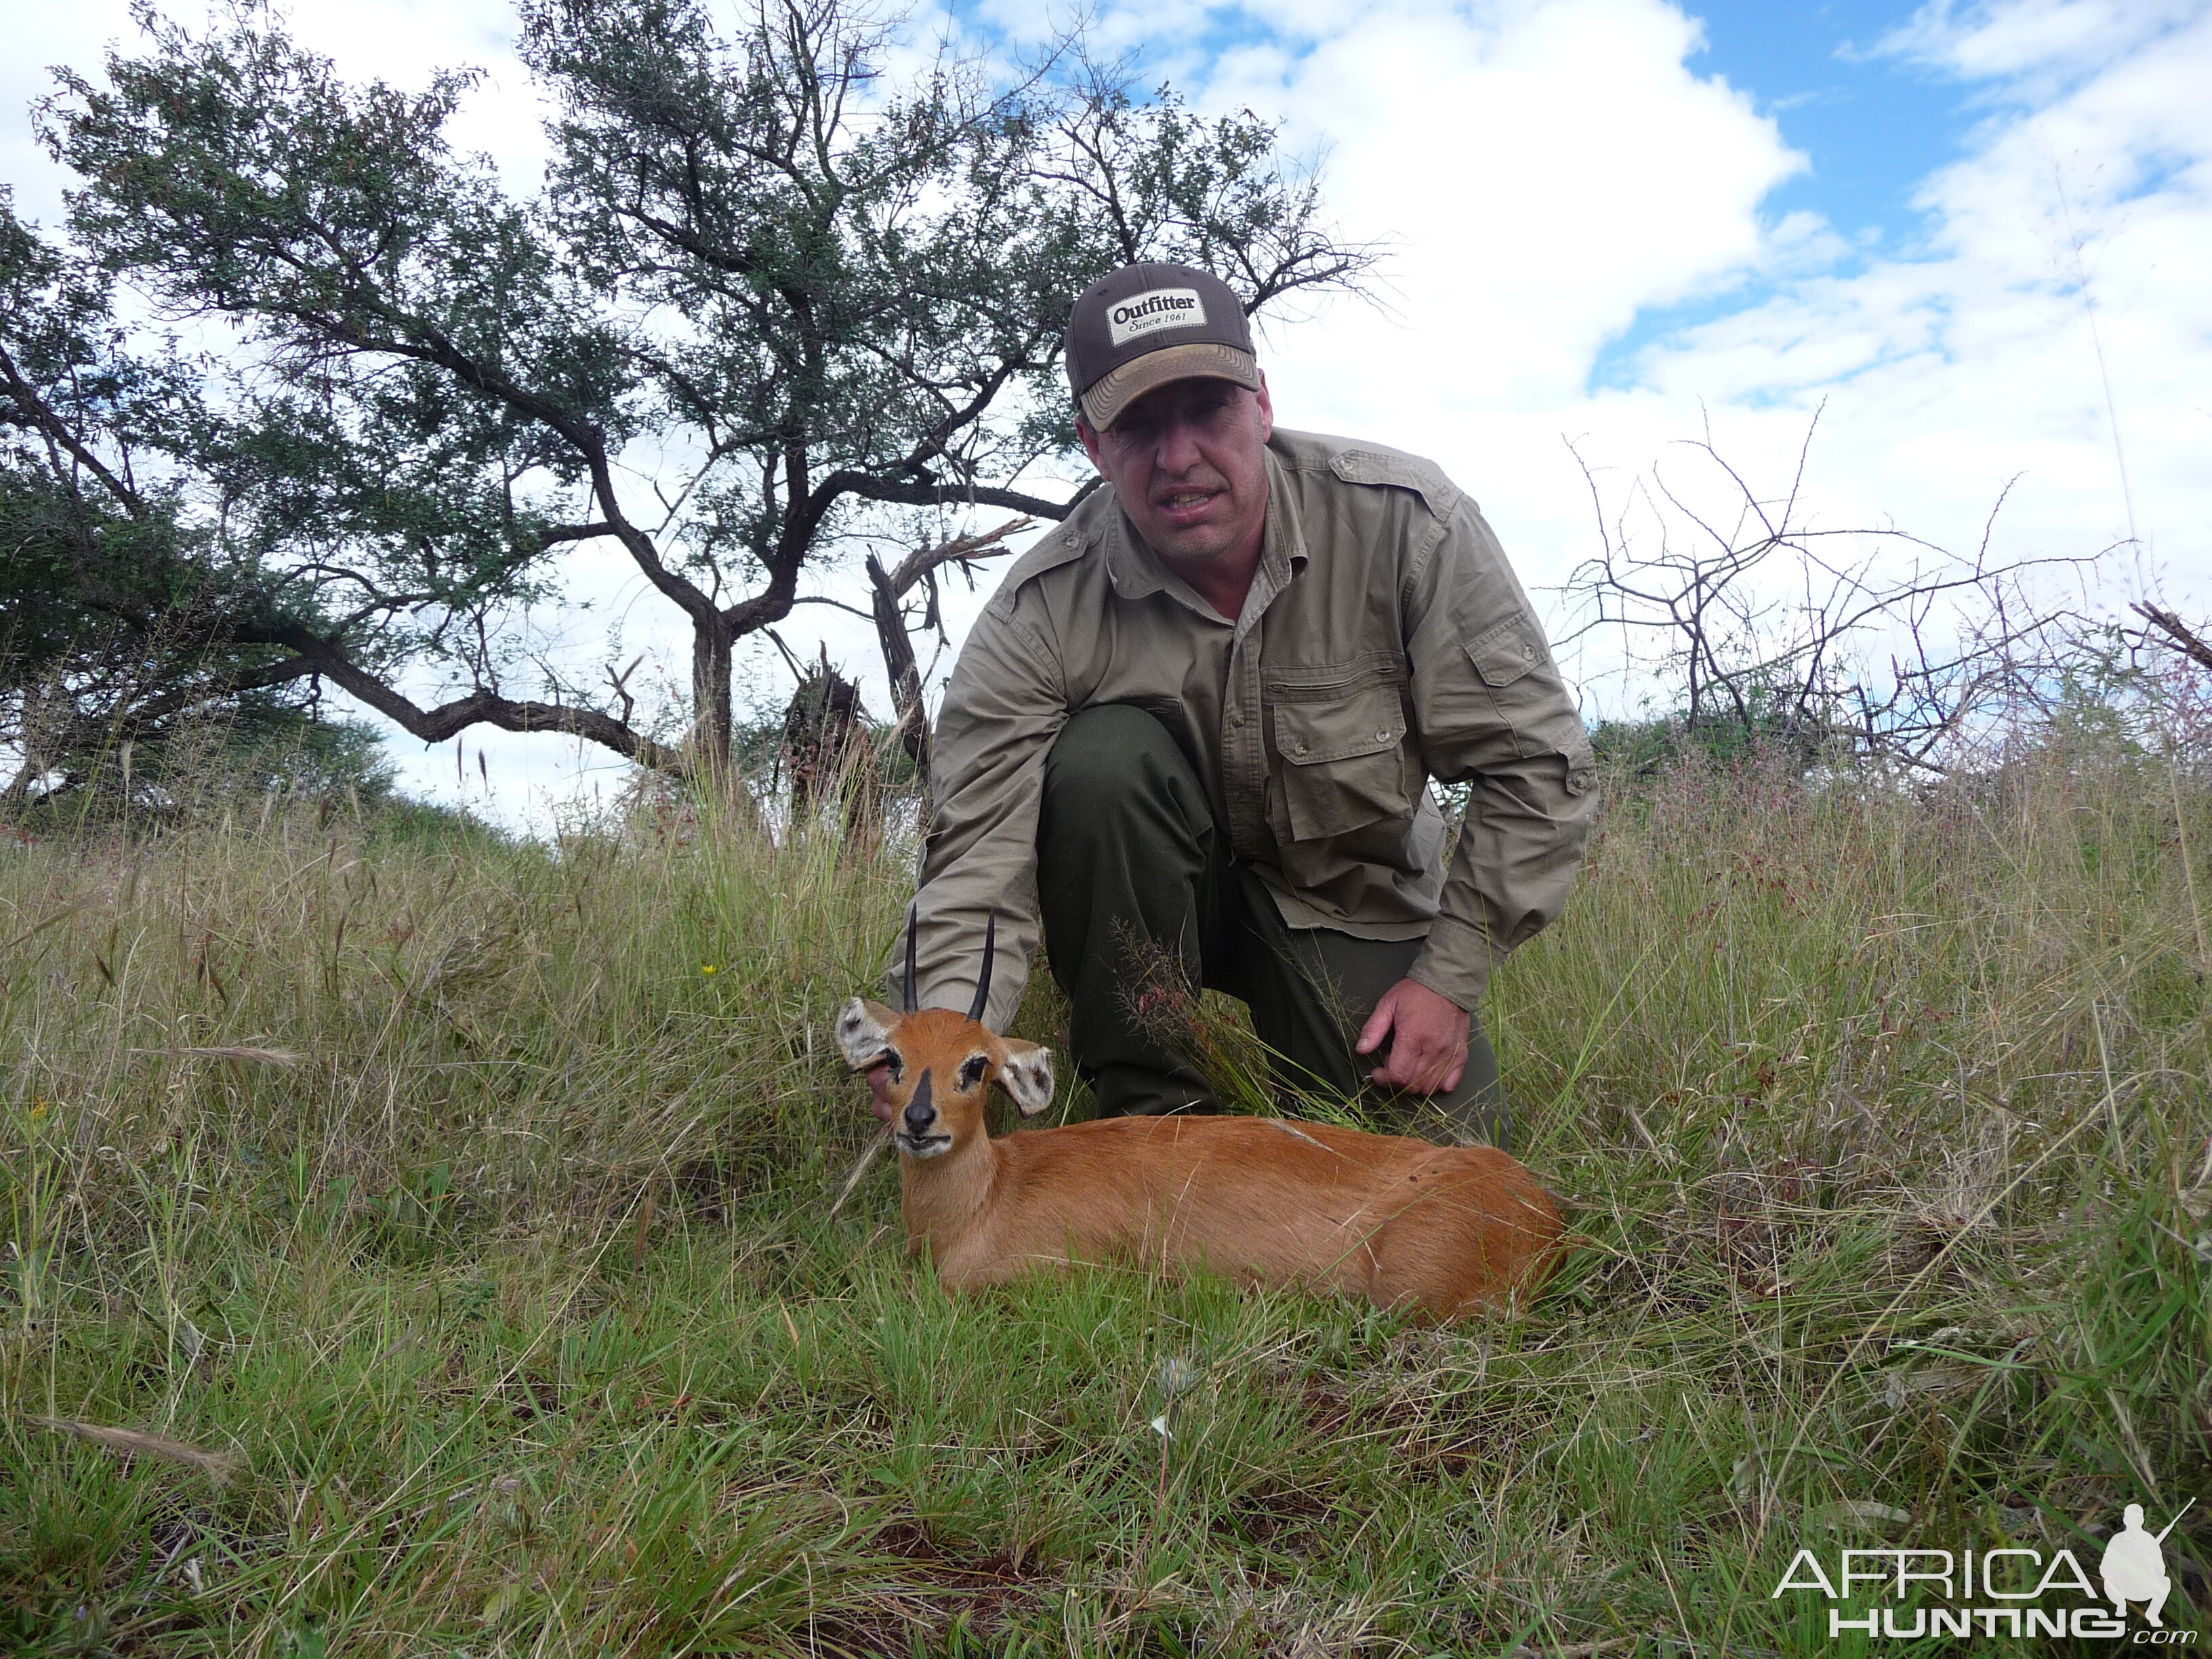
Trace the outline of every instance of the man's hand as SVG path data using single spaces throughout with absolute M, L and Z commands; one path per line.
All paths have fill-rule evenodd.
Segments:
M 882 1121 L 887 1124 L 893 1121 L 895 1108 L 888 1092 L 890 1069 L 888 1063 L 872 1066 L 866 1074 L 872 1091 L 872 1104 L 874 1114 Z
M 1383 994 L 1361 1031 L 1355 1050 L 1359 1054 L 1373 1054 L 1389 1037 L 1390 1045 L 1388 1060 L 1370 1074 L 1373 1083 L 1418 1094 L 1447 1093 L 1459 1085 L 1467 1063 L 1470 1022 L 1468 1011 L 1410 978 L 1401 981 Z

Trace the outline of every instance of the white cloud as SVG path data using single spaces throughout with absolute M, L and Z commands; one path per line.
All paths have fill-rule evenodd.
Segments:
M 1983 112 L 1963 157 L 1926 179 L 1913 202 L 1927 220 L 1913 257 L 1857 258 L 1812 214 L 1772 221 L 1761 204 L 1802 163 L 1743 94 L 1695 70 L 1696 26 L 1657 0 L 1560 0 L 1553 5 L 1380 10 L 1308 5 L 1297 15 L 1313 36 L 1276 76 L 1225 64 L 1208 90 L 1216 103 L 1290 111 L 1294 131 L 1331 144 L 1330 195 L 1355 230 L 1395 235 L 1389 320 L 1342 305 L 1273 341 L 1278 414 L 1290 423 L 1354 431 L 1435 456 L 1481 500 L 1533 586 L 1555 582 L 1596 544 L 1585 487 L 1561 438 L 1626 474 L 1668 455 L 1711 414 L 1717 439 L 1755 483 L 1786 484 L 1814 407 L 1827 404 L 1808 475 L 1810 514 L 1825 526 L 1894 524 L 1971 550 L 2005 482 L 2021 473 L 1995 544 L 2009 555 L 2090 555 L 2130 533 L 2104 385 L 2110 379 L 2143 555 L 2116 555 L 2098 574 L 2109 605 L 2156 571 L 2185 592 L 2212 573 L 2212 544 L 2197 506 L 2212 412 L 2205 294 L 2211 293 L 2212 21 L 2204 4 L 2027 3 L 1923 11 L 1881 49 L 1947 77 Z M 1723 309 L 1644 349 L 1620 389 L 1589 389 L 1599 351 L 1644 308 L 1692 297 Z
M 2212 125 L 2202 88 L 2212 83 L 2212 10 L 2199 3 L 2185 21 L 2168 15 L 2061 89 L 2029 99 L 2015 80 L 1985 87 L 1995 107 L 1964 157 L 1926 179 L 1915 203 L 1931 218 L 1924 255 L 1791 283 L 1773 298 L 1668 341 L 1646 357 L 1643 383 L 1661 397 L 1700 396 L 1742 407 L 1830 395 L 1838 419 L 1827 464 L 1852 480 L 1852 495 L 1956 537 L 1999 477 L 2026 471 L 2008 536 L 2021 551 L 2087 553 L 2129 533 L 2112 421 L 2116 410 L 2147 569 L 2162 567 L 2185 588 L 2212 572 L 2212 539 L 2201 526 L 2202 459 L 2212 432 L 2212 344 L 2204 295 L 2212 292 Z M 1984 9 L 1947 36 L 1950 64 L 2039 77 L 2106 9 L 2031 3 Z M 2107 574 L 2115 595 L 2137 577 L 2133 560 L 2117 561 Z
M 1742 94 L 1682 66 L 1700 37 L 1697 25 L 1660 0 L 1561 0 L 1492 22 L 1449 8 L 1340 9 L 1278 80 L 1263 80 L 1264 62 L 1229 62 L 1206 90 L 1216 106 L 1288 112 L 1290 139 L 1328 148 L 1329 195 L 1351 230 L 1393 243 L 1385 296 L 1396 321 L 1338 306 L 1324 326 L 1283 333 L 1276 345 L 1285 373 L 1328 379 L 1346 416 L 1364 427 L 1462 406 L 1493 410 L 1555 408 L 1579 396 L 1598 349 L 1644 308 L 1712 293 L 1763 265 L 1775 251 L 1757 210 L 1768 191 L 1805 165 Z M 1375 369 L 1396 360 L 1419 363 L 1423 378 L 1401 383 Z
M 2027 94 L 2048 88 L 2052 78 L 2070 79 L 2134 53 L 2167 29 L 2194 21 L 2203 9 L 2192 0 L 2008 0 L 1959 6 L 1951 0 L 1934 0 L 1878 41 L 1874 52 L 1904 58 L 1969 80 L 1999 83 L 1991 89 Z

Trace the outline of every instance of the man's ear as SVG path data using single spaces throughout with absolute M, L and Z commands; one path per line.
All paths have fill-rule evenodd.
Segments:
M 898 1017 L 884 1006 L 857 997 L 849 1001 L 836 1021 L 836 1039 L 849 1066 L 856 1071 L 867 1070 L 887 1058 L 890 1030 L 898 1022 Z
M 1045 1110 L 1053 1103 L 1054 1080 L 1048 1048 L 1011 1038 L 1000 1039 L 1005 1055 L 1000 1063 L 998 1081 L 1024 1115 L 1033 1116 Z
M 1106 473 L 1102 457 L 1103 453 L 1098 434 L 1091 425 L 1086 416 L 1079 411 L 1076 419 L 1076 428 L 1079 441 L 1096 470 L 1103 476 Z

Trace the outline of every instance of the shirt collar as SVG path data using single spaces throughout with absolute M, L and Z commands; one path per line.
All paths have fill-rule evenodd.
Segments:
M 1290 480 L 1289 470 L 1283 465 L 1271 442 L 1265 457 L 1269 480 L 1269 503 L 1260 574 L 1261 580 L 1272 576 L 1273 589 L 1278 591 L 1305 568 L 1309 557 L 1303 535 L 1302 517 Z

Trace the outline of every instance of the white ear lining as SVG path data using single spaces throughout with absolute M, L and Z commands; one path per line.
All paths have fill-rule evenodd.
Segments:
M 1054 1080 L 1049 1050 L 1044 1047 L 1008 1040 L 1005 1042 L 1006 1055 L 999 1069 L 999 1082 L 1024 1115 L 1033 1116 L 1047 1109 L 1053 1101 Z
M 888 1045 L 890 1032 L 870 1012 L 865 1000 L 856 997 L 848 1001 L 836 1024 L 836 1039 L 849 1066 L 856 1070 L 868 1069 L 882 1059 Z

